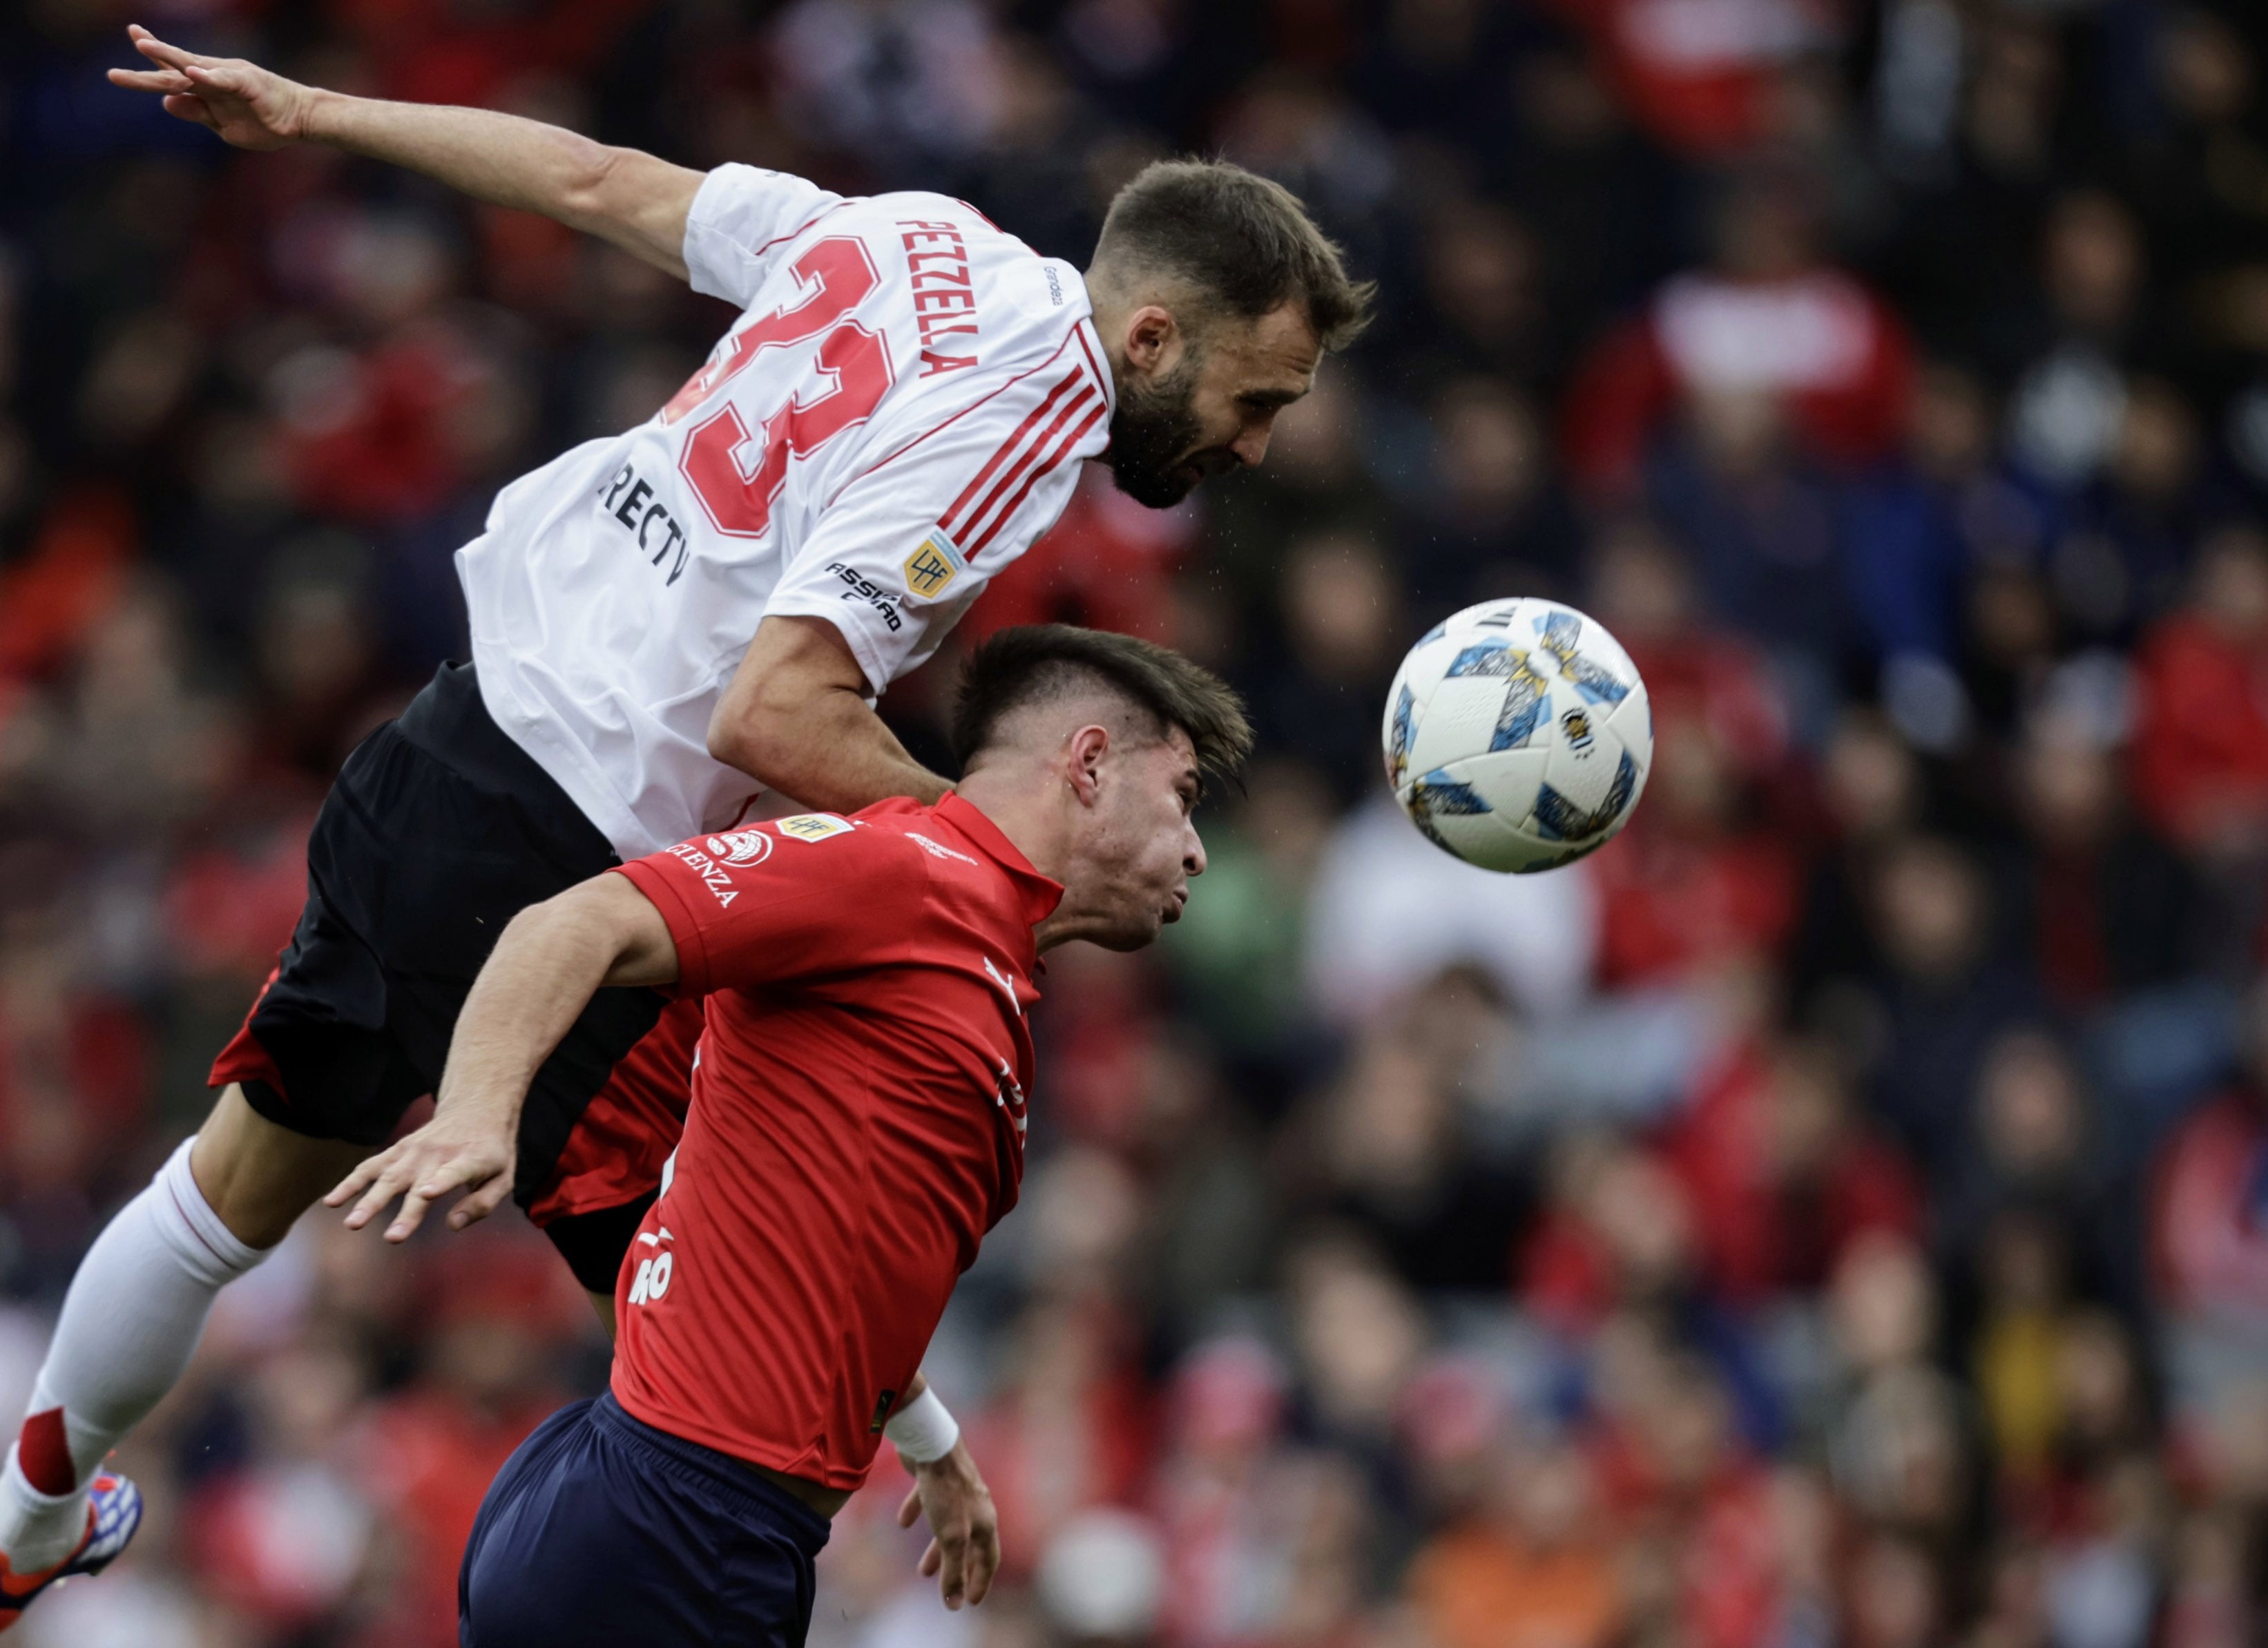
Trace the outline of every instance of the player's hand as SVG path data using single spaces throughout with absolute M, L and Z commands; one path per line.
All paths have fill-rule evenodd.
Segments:
M 516 1150 L 513 1130 L 488 1117 L 472 1118 L 462 1110 L 445 1113 L 360 1165 L 324 1197 L 324 1204 L 335 1209 L 360 1196 L 343 1221 L 351 1231 L 364 1228 L 397 1196 L 402 1198 L 400 1214 L 384 1232 L 387 1241 L 406 1241 L 421 1223 L 428 1205 L 454 1190 L 467 1191 L 447 1217 L 450 1228 L 461 1230 L 500 1208 L 512 1189 Z
M 107 76 L 114 85 L 161 94 L 166 113 L 211 129 L 232 145 L 258 151 L 283 147 L 304 136 L 308 110 L 318 95 L 314 90 L 242 60 L 210 57 L 171 46 L 138 25 L 128 28 L 133 45 L 153 66 L 145 70 L 110 69 Z
M 945 1606 L 953 1610 L 983 1602 L 1000 1563 L 998 1519 L 990 1495 L 963 1438 L 943 1458 L 912 1468 L 917 1483 L 898 1511 L 899 1526 L 909 1528 L 925 1512 L 933 1536 L 917 1568 L 922 1578 L 938 1577 Z

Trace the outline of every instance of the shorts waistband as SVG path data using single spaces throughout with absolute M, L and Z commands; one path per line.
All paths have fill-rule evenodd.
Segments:
M 593 1421 L 630 1444 L 661 1454 L 701 1478 L 705 1484 L 769 1518 L 814 1558 L 828 1541 L 831 1525 L 819 1513 L 762 1476 L 743 1460 L 652 1426 L 626 1412 L 609 1390 L 595 1399 L 590 1409 Z
M 591 873 L 620 861 L 610 842 L 545 769 L 498 725 L 485 706 L 475 666 L 462 663 L 444 663 L 399 717 L 396 725 L 405 739 L 475 786 L 515 799 L 579 855 L 595 858 Z

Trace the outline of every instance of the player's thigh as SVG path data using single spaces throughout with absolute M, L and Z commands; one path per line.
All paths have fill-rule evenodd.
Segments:
M 281 1240 L 298 1217 L 367 1154 L 367 1146 L 346 1141 L 312 1137 L 269 1120 L 249 1106 L 241 1085 L 231 1083 L 224 1090 L 200 1131 L 191 1152 L 191 1169 L 200 1191 L 232 1234 L 250 1247 L 268 1247 Z
M 402 975 L 389 960 L 402 864 L 428 850 L 439 769 L 391 724 L 372 734 L 347 760 L 309 835 L 307 894 L 290 943 L 236 1035 L 216 1058 L 209 1079 L 216 1088 L 237 1090 L 217 1106 L 195 1162 L 201 1188 L 232 1193 L 248 1217 L 289 1218 L 270 1199 L 289 1200 L 306 1163 L 377 1147 L 390 1137 L 411 1100 L 432 1088 L 438 1073 L 438 1050 L 421 1063 L 405 1047 L 396 1027 Z M 458 968 L 460 995 L 478 965 L 475 957 Z M 300 1149 L 296 1139 L 328 1148 Z

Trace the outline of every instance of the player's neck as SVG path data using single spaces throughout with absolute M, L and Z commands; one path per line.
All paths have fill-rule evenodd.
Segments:
M 1112 911 L 1086 908 L 1081 894 L 1091 891 L 1091 878 L 1079 875 L 1074 849 L 1076 825 L 1064 800 L 1064 785 L 1052 775 L 1005 763 L 998 767 L 982 767 L 968 774 L 955 788 L 961 798 L 984 814 L 1040 873 L 1065 885 L 1065 895 L 1057 909 L 1034 929 L 1036 946 L 1042 953 L 1071 940 L 1107 938 L 1123 923 Z
M 954 788 L 961 799 L 980 811 L 1041 873 L 1060 881 L 1064 865 L 1066 836 L 1059 808 L 1052 805 L 1052 798 L 1037 790 L 1024 775 L 1009 770 L 983 768 L 968 773 Z

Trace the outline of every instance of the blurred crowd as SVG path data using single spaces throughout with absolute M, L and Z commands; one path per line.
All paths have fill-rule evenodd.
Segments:
M 661 404 L 730 317 L 614 251 L 327 151 L 241 156 L 102 81 L 129 21 L 347 91 L 519 111 L 698 166 L 746 159 L 859 192 L 928 187 L 962 195 L 1043 252 L 1083 261 L 1112 188 L 1157 154 L 1220 151 L 1294 187 L 1384 288 L 1381 323 L 1281 423 L 1267 465 L 1156 516 L 1090 475 L 1066 517 L 964 627 L 1060 616 L 1167 639 L 1226 673 L 1254 702 L 1263 754 L 1204 816 L 1214 864 L 1158 953 L 1051 963 L 1024 1201 L 966 1279 L 929 1360 L 998 1496 L 1008 1569 L 982 1610 L 946 1615 L 891 1517 L 905 1479 L 887 1456 L 821 1558 L 818 1648 L 2231 1648 L 2258 1641 L 2268 1561 L 2268 15 L 2235 0 L 28 0 L 0 26 L 0 1409 L 14 1412 L 77 1255 L 203 1111 L 202 1076 L 291 928 L 311 814 L 341 756 L 464 644 L 451 560 L 504 478 Z M 190 1379 L 127 1451 L 157 1511 L 130 1562 L 30 1615 L 25 1648 L 440 1648 L 453 1642 L 456 1553 L 491 1472 L 538 1416 L 604 1379 L 606 1346 L 549 1249 L 515 1216 L 396 1252 L 315 1218 L 225 1300 Z M 1622 638 L 1653 689 L 1657 764 L 1631 828 L 1580 867 L 1496 879 L 1442 857 L 1392 809 L 1376 746 L 1385 687 L 1407 643 L 1450 609 L 1513 592 L 1574 600 Z M 939 762 L 949 654 L 885 703 L 916 753 Z

